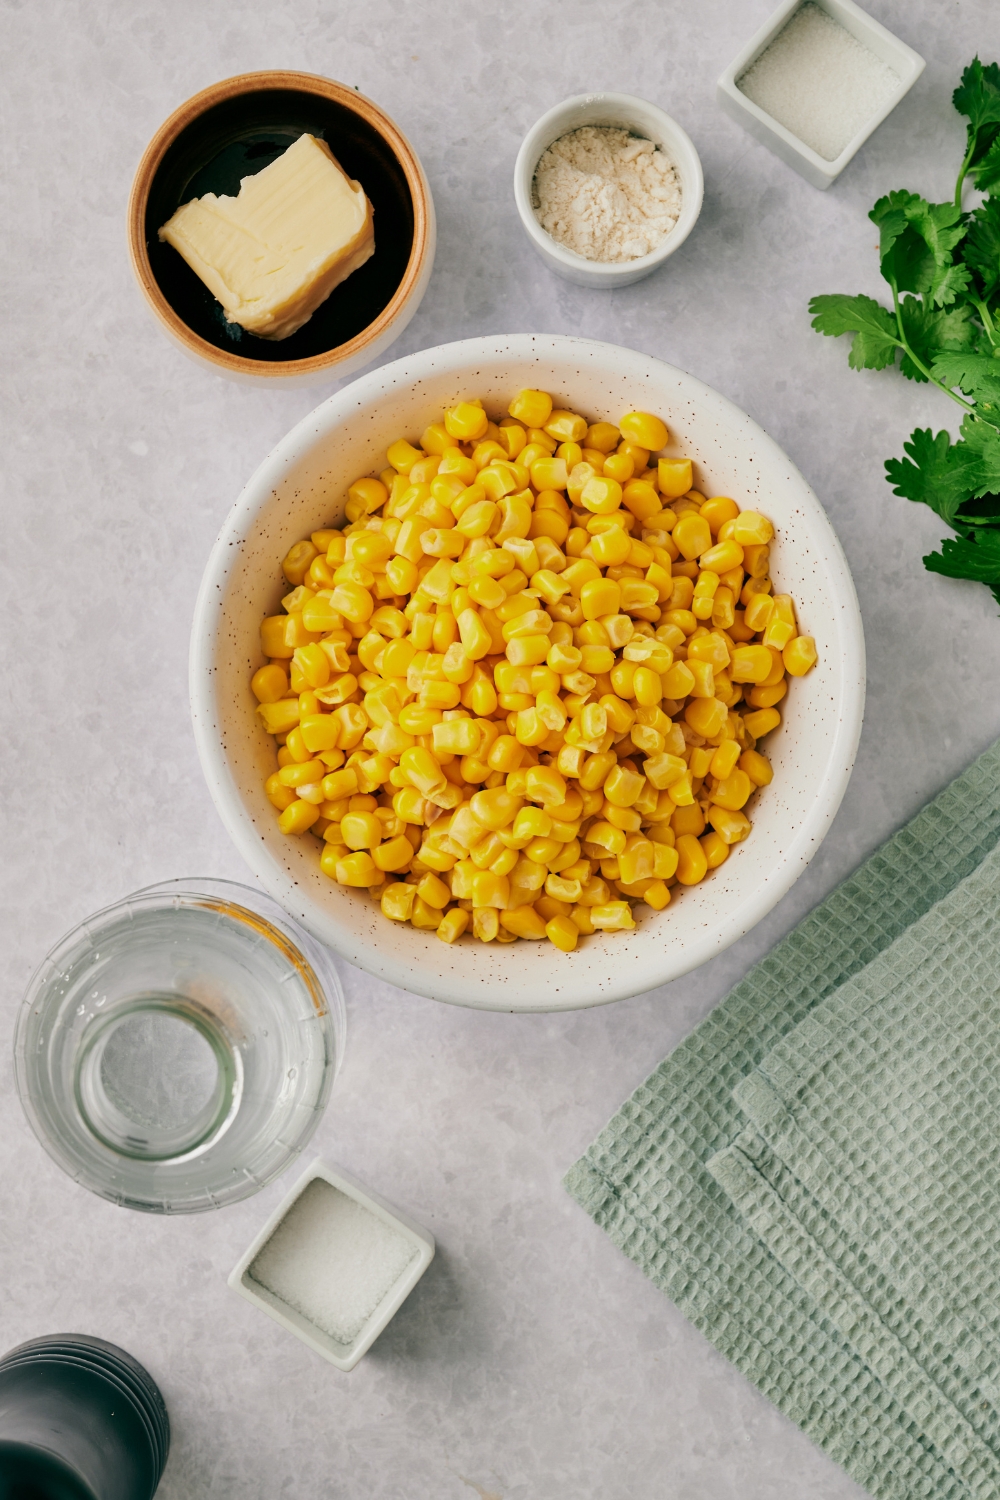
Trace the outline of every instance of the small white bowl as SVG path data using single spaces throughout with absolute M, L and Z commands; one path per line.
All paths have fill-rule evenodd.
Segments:
M 637 97 L 615 93 L 596 93 L 571 97 L 547 112 L 526 135 L 517 156 L 514 173 L 514 197 L 521 221 L 530 243 L 557 274 L 575 284 L 609 289 L 629 285 L 651 274 L 685 242 L 701 211 L 704 183 L 700 159 L 690 138 L 677 122 L 656 106 Z M 616 126 L 653 141 L 669 158 L 679 177 L 683 203 L 677 223 L 656 249 L 646 256 L 620 263 L 591 261 L 560 245 L 538 222 L 532 204 L 532 185 L 538 162 L 547 148 L 561 136 L 585 126 Z
M 191 704 L 198 752 L 216 808 L 243 857 L 271 894 L 312 933 L 351 962 L 401 987 L 452 1003 L 503 1011 L 564 1010 L 600 1004 L 653 989 L 708 960 L 750 929 L 782 897 L 818 849 L 846 788 L 860 732 L 864 697 L 864 643 L 856 594 L 839 542 L 815 494 L 778 445 L 746 414 L 698 380 L 650 356 L 613 345 L 563 336 L 520 334 L 483 337 L 421 351 L 360 377 L 297 424 L 253 475 L 226 521 L 206 566 L 193 623 L 190 665 Z M 542 389 L 592 421 L 640 409 L 661 414 L 670 429 L 669 454 L 693 457 L 703 489 L 765 510 L 778 529 L 772 557 L 775 582 L 795 599 L 803 630 L 817 639 L 819 665 L 790 687 L 782 728 L 764 743 L 775 777 L 752 803 L 753 832 L 709 878 L 681 893 L 663 912 L 642 911 L 635 930 L 587 938 L 569 955 L 545 941 L 496 945 L 464 937 L 454 944 L 383 916 L 378 904 L 322 874 L 317 840 L 282 835 L 263 783 L 275 766 L 275 746 L 256 713 L 248 681 L 261 662 L 258 627 L 287 591 L 279 563 L 293 541 L 343 519 L 347 484 L 382 467 L 387 445 L 404 434 L 413 440 L 457 399 L 476 394 L 498 416 L 526 385 Z
M 824 191 L 840 174 L 860 148 L 905 95 L 926 67 L 924 59 L 850 0 L 815 0 L 816 5 L 901 76 L 900 86 L 834 160 L 825 159 L 747 97 L 737 86 L 737 81 L 772 42 L 806 0 L 785 0 L 753 37 L 717 82 L 717 102 L 735 121 L 814 186 Z
M 279 1205 L 228 1277 L 226 1284 L 341 1370 L 351 1371 L 383 1330 L 423 1275 L 435 1255 L 435 1241 L 427 1231 L 346 1174 L 332 1170 L 319 1160 L 310 1166 Z M 310 1185 L 319 1180 L 358 1204 L 412 1245 L 413 1256 L 351 1341 L 340 1342 L 254 1278 L 250 1272 L 261 1251 Z

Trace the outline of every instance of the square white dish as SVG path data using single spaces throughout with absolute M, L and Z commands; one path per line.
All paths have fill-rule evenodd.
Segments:
M 743 93 L 737 82 L 775 39 L 806 0 L 785 0 L 752 38 L 717 81 L 717 102 L 735 121 L 814 186 L 822 190 L 830 187 L 867 139 L 907 93 L 924 69 L 926 60 L 850 0 L 814 0 L 815 5 L 900 76 L 900 86 L 870 117 L 834 160 L 825 159 Z
M 318 1159 L 307 1169 L 272 1214 L 226 1280 L 229 1286 L 341 1370 L 351 1371 L 381 1333 L 430 1265 L 435 1253 L 435 1241 L 427 1231 L 346 1174 L 332 1170 Z M 410 1244 L 413 1254 L 352 1337 L 340 1340 L 266 1286 L 252 1274 L 255 1264 L 278 1230 L 288 1220 L 305 1193 L 316 1183 L 324 1183 Z M 302 1242 L 303 1258 L 318 1247 Z

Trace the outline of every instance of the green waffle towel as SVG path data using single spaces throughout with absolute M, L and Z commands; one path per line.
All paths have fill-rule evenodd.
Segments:
M 763 960 L 635 1092 L 565 1179 L 570 1193 L 699 1329 L 781 1409 L 879 1500 L 994 1500 L 1000 1493 L 1000 795 L 999 741 L 864 864 Z

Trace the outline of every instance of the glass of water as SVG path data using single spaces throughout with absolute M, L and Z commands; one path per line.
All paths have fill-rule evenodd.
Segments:
M 191 878 L 145 889 L 89 918 L 60 941 L 31 979 L 19 1016 L 15 1040 L 15 1079 L 27 1118 L 46 1151 L 80 1184 L 120 1205 L 152 1212 L 182 1213 L 223 1206 L 253 1194 L 285 1169 L 309 1140 L 326 1105 L 342 1055 L 345 1031 L 344 995 L 330 955 L 263 892 L 230 882 Z

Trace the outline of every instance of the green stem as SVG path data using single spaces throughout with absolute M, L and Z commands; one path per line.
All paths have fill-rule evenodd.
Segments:
M 956 207 L 961 208 L 962 187 L 973 155 L 976 143 L 976 132 L 970 128 L 970 139 L 967 151 L 958 175 L 954 199 Z
M 985 331 L 992 346 L 997 347 L 996 329 L 987 305 L 981 301 L 973 299 L 973 303 L 978 312 Z
M 932 374 L 930 370 L 910 346 L 904 331 L 898 292 L 895 280 L 890 280 L 900 345 L 928 381 L 934 385 L 968 413 L 975 413 L 975 407 L 946 386 Z

